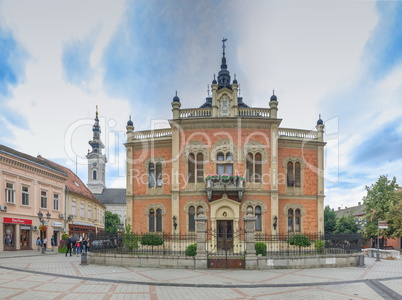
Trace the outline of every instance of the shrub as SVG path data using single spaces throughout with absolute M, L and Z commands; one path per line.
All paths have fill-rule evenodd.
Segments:
M 61 238 L 63 240 L 67 240 L 69 236 L 67 233 L 64 233 Z
M 317 252 L 317 253 L 322 254 L 324 252 L 325 246 L 325 241 L 321 240 L 316 240 L 314 245 Z
M 141 244 L 144 245 L 156 246 L 163 245 L 164 243 L 162 236 L 155 234 L 143 234 L 141 238 Z
M 297 234 L 293 236 L 292 237 L 292 238 L 288 240 L 288 242 L 290 245 L 294 245 L 299 247 L 299 256 L 301 253 L 301 247 L 307 247 L 311 245 L 311 241 L 310 240 L 307 236 L 301 234 Z
M 196 256 L 197 252 L 197 244 L 196 243 L 188 245 L 185 251 L 185 255 L 188 256 Z
M 130 252 L 131 251 L 132 251 L 139 248 L 139 239 L 138 235 L 129 233 L 123 233 L 122 238 L 124 247 L 128 248 Z
M 263 242 L 255 242 L 255 247 L 256 255 L 262 254 L 260 255 L 265 256 L 266 256 L 267 250 L 267 245 Z
M 66 253 L 67 249 L 67 247 L 65 246 L 63 247 L 58 247 L 58 252 L 61 253 Z

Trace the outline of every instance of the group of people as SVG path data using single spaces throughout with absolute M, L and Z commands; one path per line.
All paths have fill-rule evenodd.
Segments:
M 80 237 L 81 238 L 73 239 L 70 235 L 66 243 L 67 249 L 66 254 L 66 258 L 69 252 L 71 257 L 73 252 L 74 256 L 76 254 L 78 257 L 80 253 L 86 253 L 89 249 L 89 245 L 88 241 L 84 238 Z
M 47 247 L 47 237 L 44 237 L 43 242 L 43 244 L 41 240 L 39 236 L 36 241 L 37 249 L 39 252 L 42 246 L 44 247 L 44 251 L 46 251 Z M 56 245 L 55 243 L 55 239 L 53 235 L 51 238 L 51 251 L 54 251 L 54 246 Z

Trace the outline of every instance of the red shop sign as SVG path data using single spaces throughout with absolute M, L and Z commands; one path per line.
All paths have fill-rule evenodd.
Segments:
M 3 222 L 6 223 L 21 224 L 28 225 L 32 225 L 32 220 L 24 219 L 14 218 L 4 217 L 4 218 Z

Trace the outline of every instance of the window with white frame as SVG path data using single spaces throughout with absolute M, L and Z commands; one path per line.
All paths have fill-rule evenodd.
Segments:
M 88 208 L 88 219 L 92 219 L 92 208 L 90 205 Z
M 15 195 L 14 184 L 12 183 L 6 183 L 5 193 L 6 203 L 15 203 Z
M 189 183 L 193 183 L 197 182 L 202 183 L 204 180 L 204 157 L 202 153 L 197 153 L 196 156 L 193 152 L 188 155 L 188 181 Z
M 74 201 L 72 201 L 71 214 L 75 216 L 76 216 L 76 202 Z
M 246 176 L 247 182 L 251 182 L 260 183 L 262 178 L 262 155 L 259 153 L 249 153 L 247 154 L 246 165 Z
M 288 232 L 300 232 L 301 230 L 301 213 L 300 209 L 295 209 L 289 208 L 288 211 Z
M 232 175 L 233 171 L 233 156 L 230 151 L 225 153 L 223 152 L 218 152 L 216 157 L 217 165 L 216 163 L 217 169 L 217 174 L 222 175 L 226 174 L 231 175 Z
M 41 208 L 47 208 L 47 191 L 41 191 Z
M 81 203 L 80 206 L 80 217 L 83 218 L 85 217 L 85 207 L 84 203 Z
M 55 210 L 59 210 L 59 194 L 54 194 L 54 198 L 53 205 L 54 206 L 53 209 Z
M 27 206 L 29 205 L 29 187 L 27 186 L 22 186 L 22 195 L 21 204 Z

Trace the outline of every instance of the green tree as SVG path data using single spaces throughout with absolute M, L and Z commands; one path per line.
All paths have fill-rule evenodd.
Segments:
M 402 193 L 399 192 L 400 188 L 396 181 L 395 176 L 391 181 L 385 176 L 380 176 L 376 183 L 370 186 L 366 186 L 367 194 L 363 199 L 364 203 L 367 223 L 365 227 L 365 234 L 367 238 L 373 238 L 377 237 L 378 220 L 384 220 L 388 221 L 388 229 L 381 229 L 380 235 L 384 237 L 390 237 L 401 236 L 400 227 L 398 227 L 399 219 L 398 209 L 400 201 L 402 200 Z
M 118 233 L 118 227 L 120 223 L 120 219 L 118 215 L 113 213 L 109 211 L 106 211 L 105 214 L 105 232 L 110 233 Z
M 331 206 L 327 205 L 324 210 L 324 229 L 325 233 L 332 233 L 335 231 L 336 221 L 336 214 L 334 210 L 329 207 Z
M 336 219 L 335 233 L 342 234 L 358 233 L 359 232 L 359 228 L 356 223 L 355 217 L 351 214 L 347 215 L 342 215 L 340 218 Z
M 294 245 L 299 247 L 299 255 L 301 255 L 301 247 L 307 247 L 311 245 L 311 241 L 310 240 L 307 236 L 301 234 L 297 234 L 293 236 L 288 241 L 288 242 L 290 245 Z

